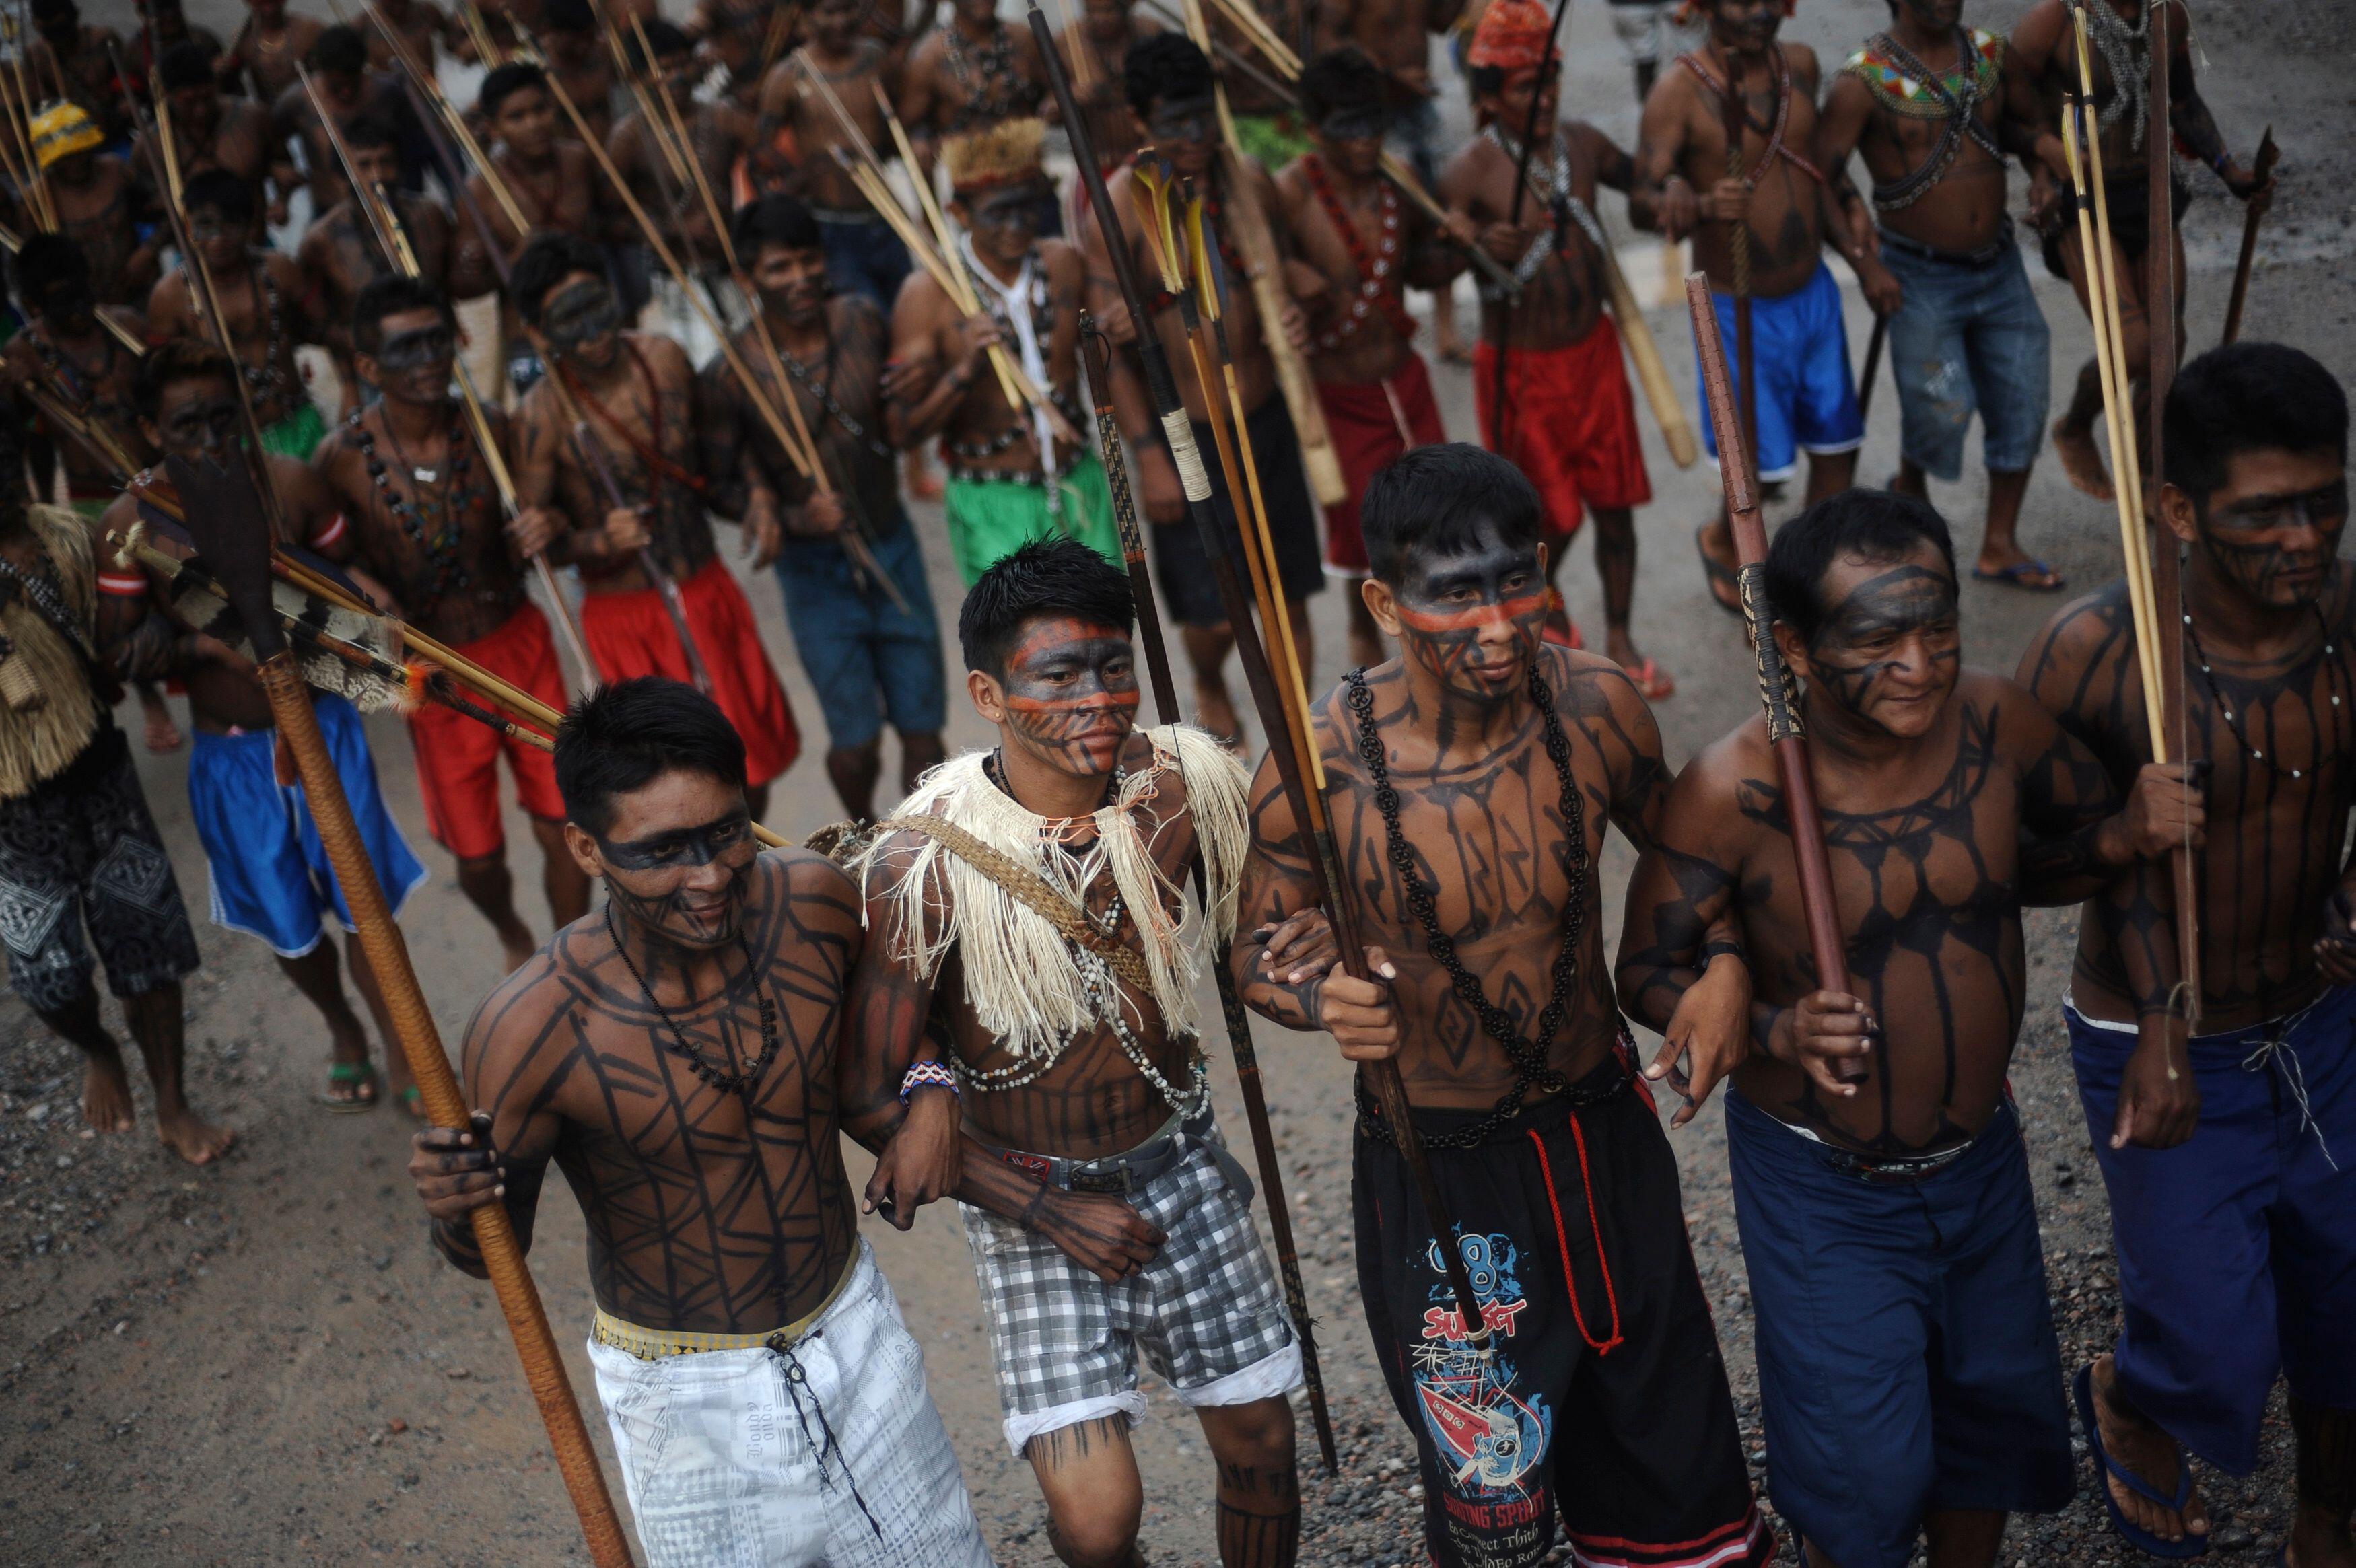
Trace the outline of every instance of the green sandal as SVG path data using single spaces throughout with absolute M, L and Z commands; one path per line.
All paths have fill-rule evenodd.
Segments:
M 328 1072 L 328 1089 L 314 1096 L 316 1102 L 335 1114 L 356 1114 L 372 1110 L 378 1103 L 380 1079 L 373 1062 L 331 1062 Z M 341 1085 L 353 1085 L 350 1094 L 339 1094 L 335 1092 Z

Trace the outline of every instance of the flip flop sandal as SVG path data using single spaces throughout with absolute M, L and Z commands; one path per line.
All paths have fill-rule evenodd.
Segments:
M 2032 560 L 2017 563 L 1992 572 L 1975 568 L 1971 574 L 1976 581 L 2009 586 L 2031 592 L 2055 592 L 2066 588 L 2066 580 L 2055 572 L 2042 560 Z M 2023 580 L 2031 576 L 2052 578 L 2050 582 L 2030 582 Z
M 1648 701 L 1663 700 L 1674 695 L 1676 688 L 1675 679 L 1659 668 L 1655 660 L 1648 656 L 1635 667 L 1625 672 Z
M 1547 591 L 1543 614 L 1542 640 L 1575 651 L 1583 651 L 1586 645 L 1579 626 L 1569 617 L 1566 603 L 1559 591 L 1550 587 Z
M 422 1105 L 422 1089 L 414 1083 L 399 1091 L 395 1096 L 396 1101 L 412 1119 L 423 1123 L 428 1118 Z
M 2129 1543 L 2149 1555 L 2168 1559 L 2190 1559 L 2206 1554 L 2210 1548 L 2207 1535 L 2188 1535 L 2186 1541 L 2171 1541 L 2134 1524 L 2120 1507 L 2104 1477 L 2117 1479 L 2134 1493 L 2153 1503 L 2180 1513 L 2189 1501 L 2193 1488 L 2190 1465 L 2180 1445 L 2176 1449 L 2179 1476 L 2173 1498 L 2159 1492 L 2153 1485 L 2118 1463 L 2104 1449 L 2100 1439 L 2097 1410 L 2092 1386 L 2092 1364 L 2081 1369 L 2072 1384 L 2073 1398 L 2085 1430 L 2089 1451 L 2097 1463 L 2097 1489 L 2115 1531 Z
M 1742 614 L 1738 575 L 1712 557 L 1704 543 L 1709 524 L 1697 526 L 1694 538 L 1707 578 L 1710 599 L 1727 613 L 1739 617 Z M 1718 590 L 1721 582 L 1733 594 L 1732 602 L 1719 596 Z
M 374 1109 L 378 1102 L 379 1077 L 374 1063 L 331 1062 L 328 1071 L 329 1089 L 314 1096 L 316 1103 L 335 1114 L 358 1114 Z M 338 1085 L 353 1085 L 353 1093 L 348 1095 L 337 1095 L 332 1092 Z

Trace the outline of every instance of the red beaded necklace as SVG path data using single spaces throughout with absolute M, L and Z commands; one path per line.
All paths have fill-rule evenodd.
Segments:
M 1360 282 L 1343 320 L 1316 338 L 1320 348 L 1333 349 L 1361 330 L 1371 311 L 1378 309 L 1401 341 L 1412 341 L 1417 326 L 1403 304 L 1398 262 L 1400 247 L 1399 197 L 1386 180 L 1376 182 L 1381 233 L 1377 251 L 1370 257 L 1357 227 L 1334 190 L 1321 156 L 1310 153 L 1301 161 L 1315 197 L 1347 249 Z

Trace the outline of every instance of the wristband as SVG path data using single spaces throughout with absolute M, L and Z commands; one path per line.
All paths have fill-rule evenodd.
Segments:
M 1730 940 L 1719 939 L 1706 943 L 1699 951 L 1699 964 L 1705 968 L 1719 956 L 1732 955 L 1740 958 L 1744 955 L 1740 945 Z
M 956 1097 L 961 1099 L 958 1080 L 950 1069 L 937 1061 L 921 1060 L 912 1064 L 904 1075 L 899 1089 L 899 1098 L 904 1106 L 907 1105 L 913 1093 L 917 1088 L 929 1085 L 946 1088 Z

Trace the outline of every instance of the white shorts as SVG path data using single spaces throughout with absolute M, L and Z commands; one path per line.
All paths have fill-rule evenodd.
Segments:
M 926 1392 L 919 1347 L 904 1325 L 895 1298 L 862 1239 L 848 1284 L 815 1326 L 781 1352 L 764 1348 L 704 1351 L 648 1360 L 593 1339 L 588 1348 L 648 1568 L 991 1568 L 945 1425 Z

